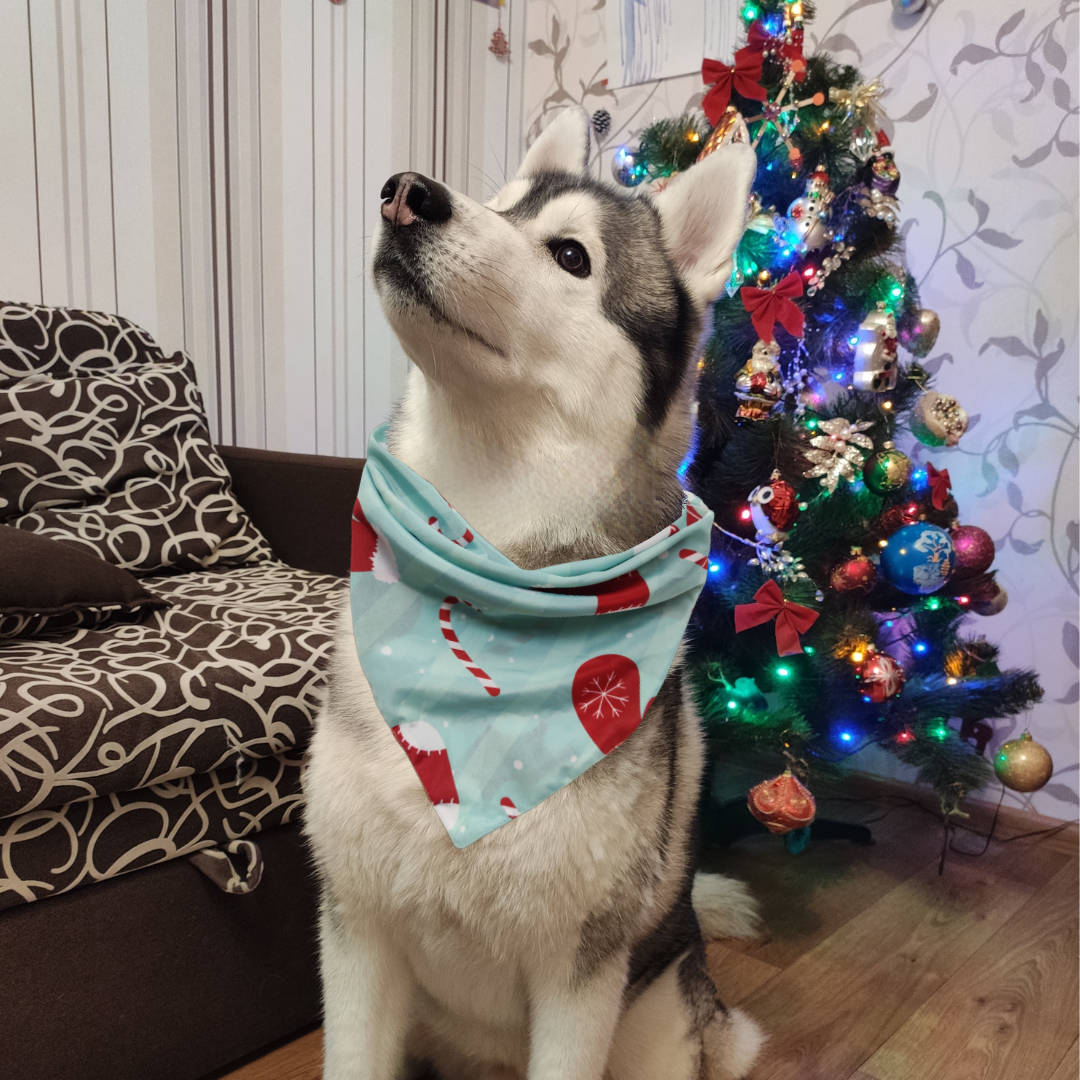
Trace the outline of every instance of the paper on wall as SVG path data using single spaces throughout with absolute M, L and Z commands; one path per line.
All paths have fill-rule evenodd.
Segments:
M 730 0 L 607 0 L 608 78 L 612 89 L 700 71 L 703 56 L 726 59 L 730 57 L 737 19 L 737 6 Z

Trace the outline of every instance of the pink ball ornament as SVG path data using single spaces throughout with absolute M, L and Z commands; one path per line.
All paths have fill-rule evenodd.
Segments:
M 976 526 L 958 525 L 951 530 L 954 552 L 956 572 L 967 576 L 985 573 L 993 563 L 995 552 L 994 539 L 984 530 Z

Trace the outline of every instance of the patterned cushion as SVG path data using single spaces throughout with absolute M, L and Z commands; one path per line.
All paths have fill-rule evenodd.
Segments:
M 99 374 L 34 374 L 0 383 L 0 522 L 72 544 L 134 573 L 146 574 L 163 569 L 234 565 L 271 559 L 270 547 L 232 495 L 228 471 L 213 446 L 190 359 L 179 352 L 165 362 L 125 364 Z M 90 350 L 80 355 L 89 363 Z
M 58 614 L 47 615 L 38 613 L 0 614 L 0 640 L 14 638 L 34 638 L 45 634 L 54 635 L 81 628 L 92 629 L 124 622 L 136 622 L 142 619 L 145 610 L 142 606 L 135 608 L 119 604 L 107 604 L 88 607 L 82 607 Z
M 116 315 L 45 306 L 0 302 L 0 387 L 9 379 L 18 379 L 34 373 L 58 376 L 113 371 L 124 365 L 154 363 L 164 359 L 164 354 L 148 333 L 129 321 Z
M 250 759 L 303 751 L 323 688 L 323 670 L 331 647 L 337 615 L 348 594 L 345 579 L 307 572 L 272 562 L 220 572 L 211 570 L 149 579 L 144 583 L 173 606 L 146 614 L 141 622 L 38 639 L 0 642 L 0 818 L 58 807 L 74 800 L 106 796 L 174 782 Z
M 0 638 L 35 635 L 49 629 L 55 632 L 83 626 L 92 627 L 100 626 L 116 617 L 138 619 L 144 611 L 168 606 L 168 602 L 149 593 L 132 574 L 67 544 L 20 529 L 0 525 Z

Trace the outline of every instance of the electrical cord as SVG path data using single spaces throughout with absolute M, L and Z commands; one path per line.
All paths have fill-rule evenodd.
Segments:
M 872 796 L 826 796 L 819 801 L 870 803 L 890 799 L 898 804 L 875 817 L 869 818 L 858 823 L 865 825 L 873 824 L 882 820 L 890 814 L 906 805 L 918 808 L 943 824 L 943 836 L 942 849 L 939 861 L 939 875 L 943 873 L 948 850 L 967 857 L 979 857 L 986 854 L 992 841 L 996 839 L 1000 845 L 1034 837 L 1055 834 L 1075 823 L 1068 821 L 1043 829 L 1034 830 L 999 839 L 994 836 L 999 818 L 1006 789 L 1003 783 L 989 830 L 984 834 L 971 827 L 941 816 L 922 804 L 920 800 L 906 796 L 887 794 Z M 984 841 L 982 849 L 969 851 L 956 846 L 956 831 L 968 832 Z

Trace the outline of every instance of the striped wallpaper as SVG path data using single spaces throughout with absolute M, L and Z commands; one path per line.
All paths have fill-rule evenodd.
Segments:
M 385 419 L 403 384 L 407 363 L 378 308 L 367 270 L 382 184 L 394 172 L 413 167 L 478 197 L 487 197 L 515 167 L 522 151 L 522 60 L 526 51 L 523 0 L 503 8 L 503 28 L 513 49 L 508 63 L 487 50 L 498 11 L 474 0 L 8 0 L 0 0 L 0 149 L 0 298 L 120 312 L 149 329 L 167 350 L 185 349 L 195 359 L 215 438 L 224 443 L 325 454 L 361 455 L 370 430 Z

